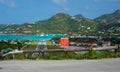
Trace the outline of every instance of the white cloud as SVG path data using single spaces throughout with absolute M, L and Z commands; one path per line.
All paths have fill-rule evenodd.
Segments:
M 7 7 L 16 8 L 17 6 L 16 2 L 15 2 L 12 0 L 0 0 L 0 4 L 7 6 Z
M 89 10 L 90 8 L 91 7 L 87 5 L 86 4 L 85 9 Z
M 67 0 L 52 0 L 52 2 L 58 5 L 65 4 L 67 3 Z
M 52 0 L 52 2 L 58 6 L 60 6 L 63 10 L 67 11 L 71 10 L 67 7 L 68 0 Z
M 66 11 L 70 11 L 70 9 L 66 7 L 62 8 Z

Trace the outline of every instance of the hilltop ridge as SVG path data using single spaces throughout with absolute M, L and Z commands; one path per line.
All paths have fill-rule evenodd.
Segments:
M 36 34 L 43 33 L 72 33 L 89 34 L 95 34 L 93 33 L 108 31 L 106 32 L 116 33 L 120 32 L 120 11 L 119 9 L 114 12 L 109 14 L 105 14 L 98 17 L 94 19 L 91 19 L 87 18 L 80 14 L 74 16 L 70 16 L 69 14 L 62 13 L 58 13 L 53 16 L 50 18 L 46 20 L 38 21 L 37 21 L 33 23 L 29 23 L 19 24 L 20 25 L 16 24 L 4 25 L 0 25 L 0 33 L 4 33 L 9 34 L 13 33 L 20 34 L 18 33 L 27 34 L 34 34 L 38 33 Z

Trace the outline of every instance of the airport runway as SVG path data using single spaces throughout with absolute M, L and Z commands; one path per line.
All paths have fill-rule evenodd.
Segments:
M 20 60 L 22 61 L 18 60 L 4 61 L 0 61 L 0 72 L 120 72 L 120 58 L 115 58 L 117 59 L 112 59 L 96 60 Z
M 47 50 L 47 46 L 45 41 L 39 41 L 38 46 L 37 44 L 36 50 Z M 35 52 L 37 53 L 33 53 L 32 56 L 41 56 L 42 54 L 42 53 Z M 46 55 L 49 53 L 47 53 L 43 54 Z

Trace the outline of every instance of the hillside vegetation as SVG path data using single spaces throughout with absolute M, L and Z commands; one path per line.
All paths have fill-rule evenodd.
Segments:
M 6 25 L 1 24 L 0 27 L 0 33 L 9 34 L 33 34 L 50 33 L 76 33 L 92 35 L 100 33 L 104 33 L 106 32 L 111 34 L 115 33 L 113 34 L 119 34 L 120 30 L 120 10 L 116 10 L 116 11 L 110 14 L 105 14 L 101 16 L 94 19 L 89 19 L 79 14 L 74 16 L 70 16 L 69 14 L 61 13 L 59 13 L 46 20 L 38 21 L 37 21 L 33 23 L 29 23 L 19 24 L 20 25 L 16 24 L 12 24 Z

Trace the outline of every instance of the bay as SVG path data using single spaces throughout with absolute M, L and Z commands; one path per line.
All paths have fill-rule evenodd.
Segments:
M 43 35 L 0 35 L 0 40 L 21 40 L 19 41 L 24 40 L 37 41 L 42 41 L 51 40 L 52 38 L 59 37 L 63 37 L 67 34 L 45 34 Z

